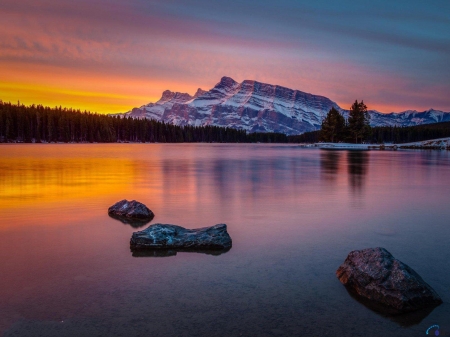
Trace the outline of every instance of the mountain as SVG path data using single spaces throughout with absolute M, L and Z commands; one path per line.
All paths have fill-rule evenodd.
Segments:
M 348 110 L 341 109 L 336 103 L 325 97 L 311 94 L 300 91 L 250 80 L 244 80 L 241 84 L 228 77 L 224 77 L 209 91 L 198 89 L 194 96 L 185 93 L 173 92 L 166 90 L 159 101 L 136 108 L 120 116 L 130 116 L 134 118 L 147 118 L 177 125 L 192 125 L 196 126 L 207 125 L 213 125 L 241 129 L 251 132 L 278 132 L 293 135 L 320 129 L 321 123 L 323 119 L 332 107 L 338 109 L 344 116 L 348 117 Z M 431 109 L 423 112 L 409 111 L 398 113 L 385 114 L 375 111 L 370 111 L 372 126 L 408 126 L 446 121 L 450 121 L 450 113 Z
M 419 112 L 415 110 L 408 110 L 403 112 L 397 113 L 389 113 L 387 114 L 378 112 L 373 110 L 369 112 L 371 116 L 371 120 L 370 124 L 373 126 L 411 126 L 441 122 L 445 122 L 450 121 L 450 112 L 446 112 L 430 109 L 425 111 Z

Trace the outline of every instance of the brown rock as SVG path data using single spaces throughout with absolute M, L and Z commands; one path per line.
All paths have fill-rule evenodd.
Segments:
M 367 248 L 369 249 L 358 250 L 350 252 L 345 261 L 336 272 L 338 279 L 351 291 L 375 304 L 380 305 L 380 308 L 385 308 L 387 312 L 394 313 L 400 313 L 409 312 L 441 304 L 442 301 L 438 294 L 410 267 L 395 258 L 384 248 Z

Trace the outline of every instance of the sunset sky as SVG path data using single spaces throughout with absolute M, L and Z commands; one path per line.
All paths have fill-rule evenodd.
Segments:
M 0 99 L 5 101 L 74 107 L 104 113 L 125 112 L 134 107 L 158 100 L 165 89 L 194 94 L 197 88 L 210 89 L 225 75 L 239 81 L 251 79 L 325 96 L 347 109 L 355 99 L 363 99 L 370 109 L 387 112 L 411 109 L 424 110 L 431 108 L 450 111 L 450 0 L 418 1 L 371 1 L 289 0 L 267 1 L 166 0 L 162 1 L 138 0 L 2 0 L 0 8 Z

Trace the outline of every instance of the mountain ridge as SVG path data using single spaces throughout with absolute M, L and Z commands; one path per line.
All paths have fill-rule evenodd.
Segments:
M 277 85 L 268 84 L 252 80 L 245 80 L 240 83 L 229 77 L 225 76 L 210 90 L 198 89 L 194 95 L 166 90 L 162 94 L 161 99 L 154 103 L 149 103 L 120 115 L 136 118 L 147 118 L 182 126 L 187 125 L 199 126 L 204 125 L 212 125 L 242 129 L 248 132 L 280 132 L 289 135 L 299 134 L 320 129 L 322 120 L 333 106 L 347 118 L 348 110 L 342 109 L 338 104 L 326 97 L 312 94 Z M 437 110 L 431 109 L 423 111 L 409 110 L 397 113 L 393 112 L 385 114 L 374 110 L 370 110 L 371 126 L 408 126 L 450 121 L 450 113 Z

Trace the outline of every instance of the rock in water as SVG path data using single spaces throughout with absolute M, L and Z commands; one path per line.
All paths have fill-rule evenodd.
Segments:
M 424 308 L 441 304 L 442 300 L 438 295 L 415 271 L 405 264 L 394 258 L 385 248 L 367 248 L 369 249 L 358 250 L 350 252 L 343 264 L 337 269 L 336 274 L 340 281 L 350 290 L 355 292 L 360 296 L 386 310 L 386 312 L 397 314 L 414 311 Z
M 130 247 L 132 250 L 149 249 L 210 249 L 227 249 L 231 247 L 232 241 L 228 233 L 226 224 L 219 224 L 209 227 L 194 229 L 187 229 L 176 225 L 166 224 L 154 224 L 142 231 L 133 233 L 130 242 Z
M 151 219 L 154 217 L 154 213 L 148 208 L 143 204 L 135 200 L 129 201 L 125 199 L 118 202 L 112 206 L 108 210 L 108 214 L 112 216 L 136 219 Z

